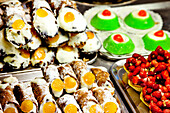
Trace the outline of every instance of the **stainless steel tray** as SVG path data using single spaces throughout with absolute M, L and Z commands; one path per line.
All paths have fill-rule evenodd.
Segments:
M 111 74 L 117 86 L 120 90 L 121 93 L 125 99 L 127 103 L 133 112 L 148 113 L 149 113 L 149 108 L 143 104 L 141 100 L 140 99 L 140 92 L 137 92 L 132 88 L 128 85 L 127 80 L 128 80 L 126 71 L 124 70 L 123 65 L 125 64 L 126 60 L 124 59 L 125 60 L 120 60 L 116 62 L 111 66 L 110 71 Z
M 11 76 L 15 77 L 20 81 L 18 82 L 31 81 L 32 79 L 39 78 L 43 78 L 43 73 L 41 69 L 42 68 L 36 68 L 32 69 L 27 69 L 22 71 L 8 72 L 4 73 L 0 73 L 0 84 L 2 79 L 3 81 L 3 79 Z M 119 104 L 121 109 L 121 113 L 129 113 L 129 111 L 125 105 L 117 90 L 115 88 L 115 96 L 114 96 Z M 93 66 L 88 65 L 88 66 L 93 67 Z

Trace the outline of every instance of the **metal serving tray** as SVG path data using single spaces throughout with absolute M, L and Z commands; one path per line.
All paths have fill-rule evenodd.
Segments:
M 22 71 L 8 72 L 4 73 L 0 73 L 0 84 L 1 82 L 4 78 L 6 78 L 12 76 L 17 78 L 19 81 L 19 82 L 30 81 L 36 78 L 41 78 L 43 77 L 43 73 L 41 69 L 42 68 L 35 68 L 33 69 L 27 69 Z M 123 101 L 120 96 L 117 90 L 115 88 L 115 96 L 114 96 L 119 104 L 121 109 L 121 113 L 129 113 L 129 112 Z M 93 67 L 93 66 L 88 65 L 88 66 Z
M 120 92 L 123 96 L 129 106 L 133 112 L 148 113 L 149 113 L 149 108 L 143 104 L 141 100 L 140 99 L 140 92 L 135 91 L 135 90 L 128 85 L 127 81 L 128 79 L 127 74 L 123 67 L 124 63 L 125 65 L 126 60 L 124 59 L 125 60 L 120 60 L 116 62 L 111 66 L 110 70 L 111 76 L 112 74 L 113 79 L 117 86 L 120 90 Z

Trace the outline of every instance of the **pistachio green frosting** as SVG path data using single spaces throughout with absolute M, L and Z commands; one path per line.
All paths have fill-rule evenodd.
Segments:
M 144 41 L 144 46 L 146 50 L 154 51 L 157 47 L 159 45 L 165 50 L 169 50 L 170 48 L 170 39 L 166 33 L 165 32 L 166 38 L 167 39 L 161 40 L 155 40 L 149 37 L 147 33 L 143 38 L 142 36 L 143 43 Z
M 134 17 L 132 13 L 129 14 L 129 15 L 125 17 L 124 22 L 129 26 L 133 28 L 143 30 L 151 28 L 155 25 L 155 23 L 153 19 L 149 13 L 149 17 L 145 19 L 138 18 Z
M 105 39 L 103 43 L 103 47 L 109 52 L 113 54 L 120 55 L 126 54 L 130 53 L 134 51 L 135 47 L 134 43 L 132 41 L 129 36 L 123 33 L 117 33 L 119 32 L 116 33 L 112 33 L 109 37 Z M 129 39 L 129 41 L 120 43 L 117 43 L 114 41 L 112 35 L 115 34 L 120 34 L 121 35 L 122 34 L 128 37 Z
M 102 19 L 98 17 L 98 14 L 96 14 L 91 20 L 90 22 L 93 27 L 99 30 L 110 31 L 111 30 L 115 30 L 119 28 L 120 26 L 117 15 L 115 15 L 115 18 L 109 19 Z

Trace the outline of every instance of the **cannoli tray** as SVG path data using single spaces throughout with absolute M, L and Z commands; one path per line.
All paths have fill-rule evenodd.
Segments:
M 133 112 L 148 113 L 149 113 L 149 109 L 140 99 L 140 92 L 135 91 L 133 88 L 128 85 L 128 81 L 127 72 L 124 70 L 123 65 L 125 64 L 126 60 L 124 59 L 125 60 L 120 60 L 116 62 L 111 66 L 110 71 L 111 74 L 114 80 L 114 81 L 119 89 L 120 89 L 121 94 L 122 94 L 129 106 Z
M 50 76 L 54 71 L 55 73 L 55 69 L 49 66 L 51 68 L 49 72 L 47 72 L 48 68 L 44 74 L 44 69 L 40 68 L 28 69 L 26 69 L 22 71 L 8 72 L 4 73 L 0 73 L 0 83 L 1 85 L 5 83 L 5 84 L 7 83 L 8 84 L 15 88 L 16 85 L 18 86 L 20 86 L 11 81 L 12 80 L 14 81 L 16 77 L 18 79 L 18 83 L 20 84 L 24 83 L 31 82 L 31 85 L 32 89 L 34 89 L 33 87 L 36 87 L 37 85 L 32 86 L 32 81 L 34 81 L 38 79 L 42 79 L 46 81 L 47 81 L 48 84 L 50 84 L 51 78 L 55 78 L 57 76 Z M 68 101 L 72 101 L 71 96 L 70 98 L 66 98 L 66 95 L 76 96 L 75 93 L 80 94 L 76 92 L 74 93 L 68 93 L 65 91 L 64 90 L 62 94 L 60 94 L 60 97 L 56 97 L 56 96 L 53 92 L 49 85 L 49 93 L 50 92 L 53 97 L 55 101 L 54 103 L 55 103 L 59 104 L 57 107 L 60 106 L 56 109 L 61 109 L 61 112 L 63 112 L 65 108 L 63 108 L 63 105 L 67 104 L 67 103 L 59 105 L 60 102 L 57 101 L 61 101 L 61 103 L 64 98 L 68 99 Z M 117 113 L 126 113 L 130 112 L 129 110 L 122 99 L 122 98 L 117 90 L 118 89 L 114 89 L 114 92 L 113 99 L 114 97 L 119 106 Z M 87 65 L 87 69 L 91 69 L 96 67 L 106 71 L 107 69 L 103 67 L 100 66 L 98 67 L 91 65 Z M 24 87 L 20 87 L 22 92 L 22 88 L 23 88 L 23 92 L 26 91 L 27 91 L 28 86 Z M 8 79 L 8 82 L 4 82 L 6 78 L 9 78 L 10 78 L 11 77 L 15 77 L 11 80 Z M 39 91 L 43 94 L 48 92 L 48 91 L 46 88 L 47 92 L 42 89 L 43 90 Z M 41 107 L 42 105 L 39 105 L 39 100 L 37 100 L 39 108 L 37 108 L 41 110 Z M 61 66 L 65 66 L 68 64 L 61 64 L 63 65 L 59 65 L 60 68 L 60 66 L 62 67 L 61 70 L 64 68 Z M 36 84 L 42 85 L 44 81 L 43 80 L 41 84 L 40 81 Z M 79 108 L 83 111 L 80 113 L 85 112 L 84 109 Z M 36 99 L 39 99 L 36 96 L 37 96 L 35 92 L 34 96 L 35 95 Z M 94 98 L 92 98 L 92 102 L 95 102 Z M 110 80 L 111 84 L 113 83 L 112 79 Z M 48 86 L 47 84 L 44 86 L 42 86 L 43 88 L 47 86 Z M 84 91 L 79 89 L 76 91 Z M 47 99 L 50 97 L 45 97 L 43 98 Z M 81 108 L 81 104 L 77 101 Z M 49 74 L 48 78 L 46 75 L 48 75 Z M 70 75 L 70 77 L 74 77 L 72 76 Z M 92 89 L 90 91 L 94 89 L 92 87 Z M 79 112 L 77 110 L 77 113 L 79 113 Z M 37 88 L 34 88 L 36 89 L 37 92 Z M 1 87 L 0 90 L 2 90 Z M 45 105 L 43 103 L 44 107 Z M 57 112 L 60 113 L 60 111 Z M 41 92 L 42 91 L 44 91 L 44 92 Z M 26 92 L 25 95 L 27 94 Z M 62 72 L 64 72 L 63 70 Z M 45 77 L 44 75 L 45 73 Z M 114 88 L 114 84 L 113 87 Z M 89 98 L 91 98 L 90 96 Z M 98 107 L 97 109 L 99 109 Z M 0 110 L 1 112 L 1 108 Z M 24 89 L 25 88 L 27 89 Z M 34 90 L 33 91 L 34 93 Z M 39 93 L 38 94 L 39 96 Z M 89 100 L 90 102 L 90 99 Z
M 101 39 L 102 44 L 104 40 L 113 33 L 116 32 L 121 32 L 127 34 L 132 40 L 135 46 L 135 48 L 133 52 L 127 54 L 123 54 L 119 55 L 108 52 L 102 45 L 102 47 L 99 51 L 101 56 L 102 56 L 110 60 L 115 60 L 127 58 L 131 56 L 132 54 L 136 52 L 143 55 L 147 55 L 151 52 L 150 51 L 145 49 L 145 46 L 143 40 L 142 42 L 142 37 L 146 35 L 146 33 L 147 33 L 154 30 L 165 30 L 169 36 L 170 27 L 169 26 L 170 20 L 169 16 L 170 10 L 170 6 L 169 8 L 170 3 L 168 0 L 167 2 L 149 3 L 145 4 L 133 5 L 115 7 L 105 6 L 106 5 L 101 6 L 97 6 L 89 9 L 85 11 L 84 15 L 87 21 L 88 28 L 96 32 L 97 36 Z M 152 28 L 146 30 L 142 30 L 132 29 L 128 27 L 124 24 L 124 20 L 127 15 L 131 12 L 135 10 L 140 10 L 143 9 L 147 11 L 151 11 L 150 13 L 157 24 Z M 114 12 L 118 17 L 118 20 L 120 24 L 120 28 L 119 28 L 115 30 L 108 31 L 103 30 L 99 30 L 95 28 L 91 25 L 91 19 L 100 11 L 104 10 L 105 9 L 109 9 L 109 10 Z

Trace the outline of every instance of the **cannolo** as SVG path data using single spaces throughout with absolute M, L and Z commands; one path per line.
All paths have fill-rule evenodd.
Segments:
M 96 78 L 96 82 L 99 87 L 108 87 L 112 94 L 113 96 L 114 94 L 114 89 L 115 91 L 113 84 L 110 79 L 110 74 L 108 73 L 106 68 L 102 67 L 94 67 L 96 68 L 91 68 L 92 73 L 94 74 Z
M 31 27 L 27 22 L 25 17 L 25 13 L 22 6 L 21 7 L 21 3 L 17 0 L 12 0 L 14 1 L 9 1 L 4 3 L 1 5 L 1 9 L 4 11 L 3 14 L 3 20 L 5 23 L 5 29 L 6 39 L 13 45 L 17 48 L 21 48 L 22 46 L 26 44 L 31 40 L 32 36 L 31 31 Z
M 35 98 L 36 98 L 39 105 L 39 113 L 61 113 L 61 111 L 58 107 L 58 106 L 50 93 L 49 88 L 49 84 L 43 79 L 35 79 L 31 81 L 31 84 Z
M 56 97 L 60 97 L 63 93 L 64 88 L 64 84 L 62 80 L 61 81 L 59 73 L 57 67 L 58 66 L 53 65 L 49 65 L 45 70 L 44 68 L 44 77 L 47 82 L 49 82 L 50 86 L 51 89 L 54 96 Z
M 31 83 L 29 82 L 26 82 L 22 83 L 17 83 L 19 84 L 15 85 L 14 90 L 14 94 L 19 103 L 21 107 L 20 107 L 22 111 L 22 112 L 31 113 L 37 113 L 38 111 L 38 105 L 37 100 L 36 100 L 32 91 Z
M 46 39 L 51 38 L 57 35 L 58 34 L 58 30 L 59 26 L 57 23 L 57 21 L 53 13 L 49 4 L 44 0 L 34 0 L 33 3 L 33 15 L 32 13 L 33 19 L 33 25 L 36 30 L 40 35 L 42 38 Z
M 77 101 L 81 107 L 84 113 L 104 113 L 103 109 L 102 108 L 99 104 L 95 97 L 94 97 L 92 92 L 90 89 L 89 92 L 87 88 L 82 88 L 78 90 L 76 90 L 78 91 L 74 93 L 74 96 Z
M 98 101 L 101 105 L 104 110 L 105 113 L 109 113 L 107 112 L 112 113 L 121 113 L 120 107 L 115 98 L 113 97 L 108 88 L 104 87 L 98 87 L 93 89 L 92 90 L 92 91 L 94 95 Z
M 82 112 L 79 105 L 78 104 L 74 98 L 74 96 L 67 94 L 63 95 L 65 96 L 60 97 L 57 101 L 58 104 L 63 111 L 65 113 L 82 113 Z
M 64 65 L 60 65 L 58 68 L 58 70 L 60 74 L 61 79 L 64 80 L 65 88 L 65 89 L 67 93 L 71 93 L 75 92 L 78 88 L 79 86 L 79 82 L 73 70 L 72 71 L 72 67 L 68 64 L 62 64 Z
M 16 85 L 18 84 L 18 79 L 15 77 L 11 76 L 3 79 L 3 83 L 8 83 L 11 87 L 13 90 L 15 86 Z
M 74 1 L 66 0 L 47 0 L 51 7 L 55 15 L 57 16 L 59 10 L 63 5 L 67 5 L 71 7 L 74 7 L 76 10 L 77 7 L 75 2 Z
M 8 83 L 6 84 L 0 84 L 0 104 L 2 105 L 2 109 L 4 113 L 11 113 L 9 112 L 19 113 L 20 112 L 20 108 L 19 104 L 16 99 L 14 95 L 13 91 L 10 85 Z
M 87 67 L 86 63 L 81 60 L 78 60 L 71 62 L 71 65 L 79 80 L 81 85 L 81 87 L 85 87 L 89 88 L 89 89 L 93 87 L 95 80 L 95 75 L 87 69 Z
M 65 31 L 75 33 L 80 33 L 86 30 L 87 24 L 86 20 L 85 19 L 81 13 L 75 8 L 66 4 L 62 4 L 60 10 L 58 12 L 58 16 L 57 20 L 60 26 L 60 28 L 64 30 Z M 70 0 L 65 0 L 68 1 Z
M 39 47 L 39 48 L 35 50 L 31 57 L 30 61 L 31 61 L 32 66 L 37 67 L 42 67 L 40 68 L 45 67 L 49 65 L 54 63 L 54 59 L 55 55 L 53 51 L 48 49 L 47 47 Z

